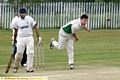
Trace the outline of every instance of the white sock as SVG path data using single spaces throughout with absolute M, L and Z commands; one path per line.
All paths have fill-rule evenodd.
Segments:
M 53 41 L 52 43 L 57 49 L 58 45 L 58 42 L 57 41 Z

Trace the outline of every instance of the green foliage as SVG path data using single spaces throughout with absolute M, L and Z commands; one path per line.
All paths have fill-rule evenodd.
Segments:
M 0 23 L 0 30 L 4 28 L 2 25 L 2 23 Z
M 0 30 L 3 29 L 3 26 L 0 26 Z

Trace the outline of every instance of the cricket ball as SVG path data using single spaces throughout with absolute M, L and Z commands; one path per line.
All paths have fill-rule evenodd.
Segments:
M 110 18 L 107 18 L 107 21 L 110 21 Z

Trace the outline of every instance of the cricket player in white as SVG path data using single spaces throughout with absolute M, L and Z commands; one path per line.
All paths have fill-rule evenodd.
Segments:
M 13 28 L 13 30 L 12 43 L 13 47 L 13 51 L 12 52 L 14 58 L 17 50 L 16 44 L 15 46 L 14 44 L 14 32 L 15 32 Z M 26 50 L 25 48 L 24 52 L 23 56 L 24 55 L 21 62 L 21 66 L 26 66 L 26 58 L 27 58 L 26 54 Z M 19 16 L 20 15 L 16 16 L 12 19 L 10 26 L 11 27 L 12 27 L 14 23 L 18 18 L 19 20 Z M 17 39 L 16 38 L 16 40 L 17 40 Z
M 18 70 L 19 66 L 19 65 L 23 56 L 23 53 L 26 46 L 27 50 L 27 52 L 26 50 L 27 56 L 27 63 L 26 72 L 34 72 L 33 68 L 34 52 L 34 40 L 32 34 L 33 34 L 32 29 L 33 28 L 35 29 L 37 38 L 38 40 L 38 44 L 40 44 L 42 39 L 39 35 L 39 33 L 36 22 L 34 20 L 32 17 L 26 15 L 26 9 L 24 8 L 20 8 L 19 13 L 19 18 L 13 22 L 13 25 L 12 23 L 11 28 L 15 30 L 14 35 L 14 45 L 16 42 L 16 36 L 17 38 L 17 45 L 16 43 L 17 47 L 17 52 L 15 56 L 14 66 L 14 70 L 13 70 L 15 74 Z
M 83 14 L 79 19 L 73 20 L 67 23 L 66 25 L 62 26 L 60 30 L 59 29 L 58 42 L 54 40 L 56 39 L 52 38 L 51 40 L 50 45 L 51 50 L 54 46 L 59 49 L 63 49 L 66 42 L 66 46 L 69 60 L 68 59 L 69 66 L 70 64 L 70 69 L 74 69 L 74 50 L 73 43 L 75 38 L 75 41 L 78 41 L 78 38 L 76 34 L 81 28 L 83 28 L 89 32 L 90 32 L 90 29 L 85 26 L 88 20 L 88 16 L 85 14 Z

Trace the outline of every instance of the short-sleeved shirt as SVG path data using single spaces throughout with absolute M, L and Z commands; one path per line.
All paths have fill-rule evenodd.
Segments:
M 19 20 L 19 16 L 15 16 L 12 20 L 10 26 L 11 29 L 13 29 L 13 34 L 14 36 L 14 32 L 13 26 L 15 21 L 17 21 L 18 18 Z M 14 37 L 13 35 L 12 38 L 13 41 Z
M 13 29 L 15 23 L 19 18 L 19 16 L 15 16 L 12 20 L 10 26 L 11 29 Z
M 29 16 L 25 16 L 24 20 L 23 18 L 22 20 L 20 16 L 18 19 L 19 20 L 14 21 L 12 27 L 13 28 L 19 29 L 18 30 L 18 36 L 21 37 L 25 37 L 32 36 L 33 32 L 32 33 L 32 29 L 36 24 L 36 23 L 33 18 Z
M 80 17 L 79 19 L 76 19 L 69 22 L 65 25 L 62 27 L 63 31 L 69 34 L 76 33 L 82 28 L 83 28 L 80 21 Z

